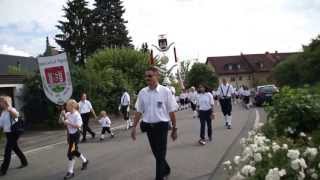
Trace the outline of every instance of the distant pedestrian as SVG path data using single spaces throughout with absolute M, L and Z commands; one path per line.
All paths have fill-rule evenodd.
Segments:
M 181 90 L 183 91 L 181 92 L 179 97 L 180 99 L 180 110 L 185 110 L 186 109 L 187 95 L 185 90 Z
M 132 123 L 129 115 L 130 109 L 130 96 L 126 89 L 125 90 L 124 88 L 123 93 L 121 97 L 120 106 L 119 104 L 119 109 L 121 112 L 123 116 L 123 119 L 126 121 L 127 125 L 126 124 L 126 129 L 129 129 L 130 128 Z
M 234 89 L 233 89 L 232 85 L 228 84 L 226 79 L 223 79 L 218 89 L 220 105 L 221 105 L 222 112 L 224 116 L 225 124 L 228 129 L 231 129 L 232 127 L 232 97 L 234 93 Z
M 191 108 L 193 112 L 193 118 L 196 118 L 197 114 L 197 100 L 198 94 L 196 90 L 195 91 L 195 87 L 191 87 L 190 89 L 189 96 Z
M 169 126 L 169 122 L 172 121 L 171 136 L 174 141 L 177 139 L 177 133 L 175 113 L 178 107 L 174 97 L 169 89 L 159 84 L 159 80 L 160 76 L 158 68 L 152 67 L 145 72 L 145 77 L 147 81 L 148 87 L 143 88 L 139 93 L 137 103 L 136 102 L 137 111 L 135 114 L 133 127 L 131 135 L 133 140 L 136 140 L 136 127 L 141 117 L 143 116 L 142 122 L 140 123 L 141 131 L 146 132 L 153 153 L 156 160 L 156 180 L 163 180 L 169 176 L 171 172 L 170 167 L 166 160 L 167 145 L 167 141 Z
M 198 107 L 199 111 L 200 125 L 201 125 L 200 130 L 200 138 L 199 143 L 203 145 L 207 144 L 206 143 L 205 135 L 206 127 L 207 125 L 207 132 L 209 141 L 212 141 L 212 117 L 214 117 L 214 110 L 213 112 L 214 100 L 212 94 L 206 91 L 205 87 L 202 85 L 200 85 L 199 88 L 199 92 L 197 102 Z
M 67 132 L 68 148 L 67 156 L 69 161 L 68 165 L 68 169 L 67 173 L 64 178 L 66 180 L 74 177 L 74 169 L 75 161 L 74 157 L 80 158 L 82 161 L 82 166 L 81 170 L 83 170 L 87 169 L 87 166 L 89 162 L 82 153 L 79 152 L 78 145 L 80 138 L 80 129 L 83 124 L 81 116 L 79 112 L 78 113 L 79 107 L 79 105 L 75 100 L 71 99 L 67 102 L 66 107 L 67 113 L 64 114 L 64 123 L 67 128 Z
M 112 139 L 114 136 L 113 132 L 111 130 L 111 121 L 109 117 L 107 115 L 106 111 L 101 111 L 99 118 L 99 120 L 98 120 L 101 125 L 102 129 L 100 139 L 101 141 L 104 140 L 105 136 L 105 132 L 107 132 L 111 135 Z
M 249 109 L 250 107 L 250 97 L 251 93 L 248 87 L 245 86 L 243 92 L 243 102 L 246 108 Z
M 2 128 L 7 140 L 4 153 L 4 159 L 2 165 L 1 164 L 0 176 L 2 176 L 6 175 L 8 169 L 10 164 L 11 158 L 11 152 L 14 151 L 17 156 L 20 160 L 21 164 L 18 168 L 23 168 L 27 166 L 28 164 L 26 157 L 20 149 L 18 145 L 18 140 L 21 134 L 19 132 L 15 132 L 11 130 L 12 125 L 16 123 L 18 120 L 19 113 L 16 109 L 12 107 L 12 101 L 11 97 L 7 96 L 1 96 L 0 99 L 0 107 L 1 111 L 0 122 L 0 128 Z
M 213 89 L 212 93 L 215 103 L 216 106 L 219 106 L 218 99 L 219 96 L 218 91 L 214 91 Z
M 97 117 L 90 101 L 88 99 L 87 101 L 87 96 L 84 92 L 81 96 L 81 99 L 79 103 L 80 112 L 83 123 L 83 137 L 81 142 L 86 142 L 86 135 L 88 131 L 92 136 L 92 138 L 95 138 L 95 134 L 91 129 L 89 125 L 89 123 L 91 112 L 96 120 Z

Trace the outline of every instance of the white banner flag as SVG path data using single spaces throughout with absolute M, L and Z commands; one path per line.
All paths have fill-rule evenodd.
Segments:
M 71 78 L 67 59 L 66 53 L 65 53 L 54 56 L 44 57 L 39 57 L 38 60 L 39 68 L 41 76 L 43 88 L 46 95 L 48 99 L 52 101 L 54 103 L 59 105 L 63 105 L 72 95 L 73 90 Z

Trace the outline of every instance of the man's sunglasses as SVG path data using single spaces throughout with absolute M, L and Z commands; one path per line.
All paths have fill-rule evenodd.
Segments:
M 148 74 L 150 75 L 145 75 L 145 77 L 150 78 L 154 77 L 153 76 L 153 75 Z

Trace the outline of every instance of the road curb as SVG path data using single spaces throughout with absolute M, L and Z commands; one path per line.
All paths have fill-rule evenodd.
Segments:
M 258 126 L 260 119 L 259 111 L 255 108 L 254 109 L 256 113 L 256 119 L 254 121 L 249 119 L 249 118 L 248 119 L 246 123 L 242 128 L 240 132 L 228 148 L 220 159 L 217 165 L 214 169 L 210 174 L 208 180 L 214 180 L 215 176 L 217 172 L 222 166 L 223 162 L 225 161 L 227 157 L 231 152 L 233 147 L 238 143 L 241 138 L 242 135 L 249 129 L 254 129 L 256 124 Z M 250 127 L 250 123 L 253 121 L 254 122 L 254 126 L 252 127 Z M 250 115 L 253 111 L 250 111 L 248 118 Z

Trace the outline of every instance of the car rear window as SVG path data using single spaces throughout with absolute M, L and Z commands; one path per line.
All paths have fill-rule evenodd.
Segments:
M 274 87 L 270 86 L 267 86 L 259 88 L 259 92 L 266 93 L 272 93 L 276 91 Z

